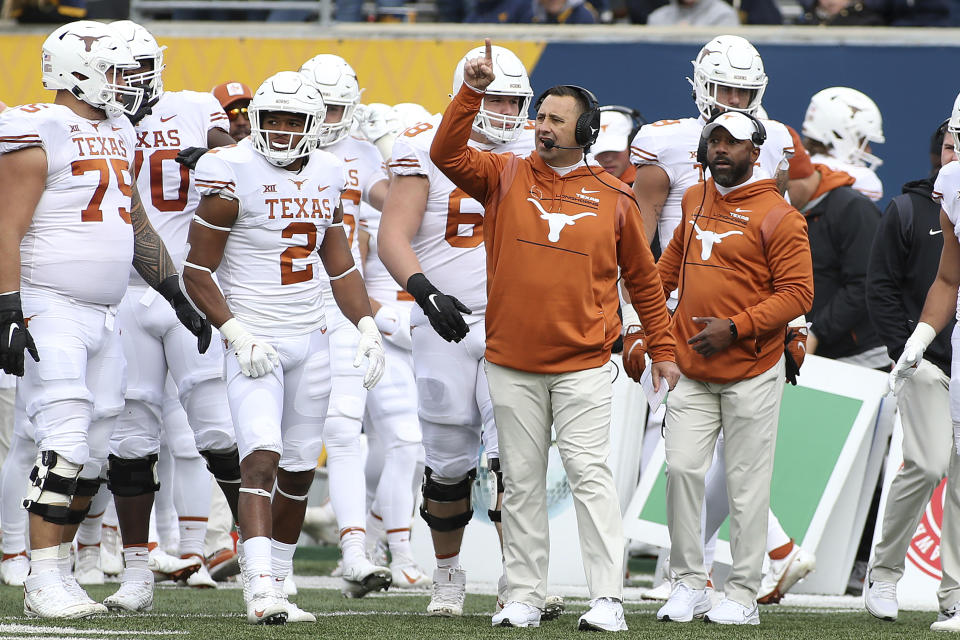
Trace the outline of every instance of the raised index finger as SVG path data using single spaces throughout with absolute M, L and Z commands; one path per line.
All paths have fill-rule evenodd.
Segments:
M 485 38 L 485 59 L 492 62 L 492 44 L 490 38 Z

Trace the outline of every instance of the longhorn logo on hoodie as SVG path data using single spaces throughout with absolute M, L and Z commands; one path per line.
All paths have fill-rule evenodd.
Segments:
M 577 220 L 589 216 L 596 217 L 597 213 L 587 212 L 571 215 L 560 213 L 549 213 L 544 210 L 539 202 L 533 198 L 527 198 L 540 212 L 540 218 L 546 220 L 549 226 L 548 241 L 555 243 L 559 241 L 560 233 L 566 225 L 573 226 Z
M 714 245 L 722 243 L 722 240 L 730 236 L 739 235 L 743 235 L 743 231 L 731 231 L 720 234 L 713 231 L 705 231 L 699 228 L 695 221 L 691 221 L 696 232 L 696 239 L 701 242 L 701 259 L 706 262 L 711 256 Z

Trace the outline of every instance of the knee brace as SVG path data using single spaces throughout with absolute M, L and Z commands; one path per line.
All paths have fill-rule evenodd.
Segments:
M 433 479 L 433 471 L 427 466 L 424 471 L 424 478 L 422 486 L 422 493 L 424 501 L 420 508 L 420 515 L 432 530 L 443 532 L 458 530 L 465 527 L 473 517 L 473 511 L 469 504 L 471 493 L 472 484 L 476 476 L 476 471 L 472 470 L 459 480 L 452 483 L 442 483 Z M 427 511 L 427 499 L 434 502 L 447 503 L 456 502 L 465 499 L 469 502 L 467 510 L 460 514 L 442 517 L 431 514 Z
M 29 483 L 23 505 L 27 511 L 39 516 L 46 522 L 61 525 L 68 523 L 70 514 L 69 506 L 77 490 L 77 481 L 82 465 L 72 463 L 52 451 L 42 451 L 38 453 L 35 465 L 29 476 Z
M 101 478 L 94 478 L 90 479 L 78 478 L 76 485 L 75 497 L 92 497 L 97 494 L 101 485 Z M 87 502 L 87 505 L 81 509 L 69 509 L 67 517 L 66 524 L 81 524 L 87 516 L 92 506 L 92 500 Z
M 504 491 L 503 476 L 498 458 L 490 458 L 488 461 L 488 487 L 490 495 L 490 506 L 487 513 L 491 522 L 501 522 L 502 518 L 501 510 L 498 506 L 498 498 Z
M 160 485 L 156 468 L 159 454 L 152 454 L 143 458 L 131 459 L 125 459 L 110 454 L 108 458 L 108 487 L 115 496 L 124 497 L 133 497 L 159 491 Z
M 232 449 L 221 451 L 206 450 L 200 451 L 200 455 L 206 460 L 207 467 L 210 472 L 218 482 L 234 484 L 238 484 L 241 480 L 240 463 L 238 449 L 234 446 Z

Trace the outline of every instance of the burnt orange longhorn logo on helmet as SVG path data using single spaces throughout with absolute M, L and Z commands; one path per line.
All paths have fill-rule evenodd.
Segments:
M 86 52 L 91 52 L 93 43 L 107 36 L 83 36 L 75 34 L 71 34 L 84 42 Z

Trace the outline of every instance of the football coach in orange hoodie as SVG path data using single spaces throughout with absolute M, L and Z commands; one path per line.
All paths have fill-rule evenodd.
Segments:
M 552 426 L 573 493 L 591 608 L 579 621 L 580 629 L 626 630 L 622 607 L 623 531 L 616 491 L 606 460 L 610 449 L 611 348 L 619 333 L 617 280 L 619 267 L 646 332 L 655 384 L 673 386 L 680 375 L 662 287 L 630 188 L 598 166 L 587 168 L 583 153 L 599 131 L 599 108 L 593 95 L 580 87 L 560 86 L 548 90 L 536 103 L 536 150 L 527 158 L 476 151 L 466 144 L 485 89 L 494 78 L 489 38 L 485 56 L 466 62 L 463 86 L 446 110 L 431 149 L 431 159 L 459 188 L 484 205 L 483 233 L 487 253 L 488 289 L 485 363 L 499 437 L 505 489 L 502 512 L 505 572 L 508 585 L 507 606 L 492 619 L 495 626 L 538 626 L 546 594 L 549 547 L 545 481 Z
M 785 380 L 784 336 L 787 323 L 810 310 L 813 299 L 813 274 L 805 218 L 779 195 L 774 179 L 760 179 L 752 170 L 765 136 L 762 123 L 743 113 L 724 112 L 703 128 L 700 154 L 712 177 L 688 189 L 682 200 L 683 219 L 658 264 L 666 296 L 677 288 L 679 300 L 673 319 L 682 377 L 668 399 L 665 427 L 668 525 L 672 542 L 670 567 L 677 580 L 667 604 L 657 613 L 660 620 L 685 621 L 704 613 L 709 621 L 730 624 L 759 624 L 756 597 L 761 577 L 779 409 Z M 724 435 L 730 515 L 730 540 L 733 564 L 725 585 L 726 598 L 712 608 L 704 590 L 707 579 L 702 558 L 701 511 L 704 498 L 704 478 L 721 431 Z

